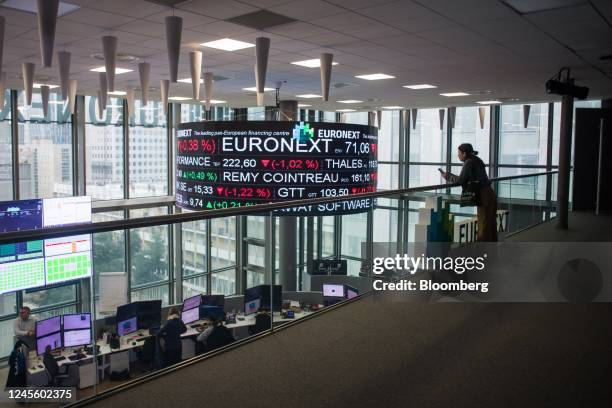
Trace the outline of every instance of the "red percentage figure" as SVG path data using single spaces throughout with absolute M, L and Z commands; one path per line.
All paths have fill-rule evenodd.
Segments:
M 215 153 L 216 149 L 216 144 L 214 139 L 203 139 L 201 142 L 202 150 L 208 153 Z
M 270 190 L 266 188 L 258 188 L 257 187 L 256 192 L 257 197 L 262 198 L 266 198 L 266 199 L 270 197 Z
M 306 159 L 306 168 L 308 169 L 312 169 L 317 170 L 319 165 L 319 162 L 316 160 Z

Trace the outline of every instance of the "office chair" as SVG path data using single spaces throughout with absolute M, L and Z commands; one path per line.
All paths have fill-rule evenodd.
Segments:
M 230 329 L 222 325 L 218 325 L 220 326 L 215 327 L 208 337 L 206 342 L 206 346 L 205 350 L 206 352 L 214 350 L 221 347 L 227 346 L 235 341 Z
M 52 373 L 53 369 L 50 369 L 45 363 L 45 372 L 47 376 L 49 386 L 69 386 L 67 387 L 77 386 L 79 381 L 78 367 L 77 364 L 69 364 L 64 366 L 67 368 L 65 373 L 60 373 L 59 367 L 56 373 Z
M 271 329 L 272 320 L 270 314 L 266 313 L 260 313 L 256 315 L 255 324 L 248 327 L 249 334 L 252 335 Z
M 152 336 L 145 339 L 142 348 L 137 352 L 138 360 L 143 363 L 147 364 L 147 368 L 150 372 L 155 369 L 156 349 L 156 343 L 157 339 L 156 336 Z

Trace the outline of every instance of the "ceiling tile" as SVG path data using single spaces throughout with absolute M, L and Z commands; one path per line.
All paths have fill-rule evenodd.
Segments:
M 175 15 L 183 19 L 183 28 L 193 29 L 196 30 L 200 27 L 207 24 L 217 21 L 216 19 L 199 14 L 196 14 L 192 12 L 176 9 L 173 11 L 169 9 L 166 9 L 160 12 L 150 15 L 144 18 L 145 20 L 159 23 L 164 24 L 165 20 L 165 17 Z
M 89 8 L 113 13 L 136 18 L 142 18 L 168 9 L 168 7 L 148 1 L 136 0 L 132 0 L 128 1 L 124 0 L 97 0 L 86 3 L 85 7 Z
M 221 1 L 217 0 L 198 0 L 179 5 L 179 9 L 190 11 L 210 17 L 221 19 L 226 19 L 257 11 L 258 8 L 233 0 L 225 0 Z
M 87 22 L 92 25 L 97 27 L 112 28 L 134 21 L 133 17 L 129 17 L 118 14 L 101 11 L 86 8 L 82 8 L 60 18 L 58 22 L 58 26 L 60 25 L 62 20 L 81 22 Z
M 337 15 L 346 11 L 346 9 L 342 8 L 321 0 L 313 0 L 309 1 L 306 9 L 303 0 L 295 0 L 288 3 L 283 4 L 279 6 L 271 7 L 269 10 L 276 13 L 302 21 L 311 21 L 328 16 Z

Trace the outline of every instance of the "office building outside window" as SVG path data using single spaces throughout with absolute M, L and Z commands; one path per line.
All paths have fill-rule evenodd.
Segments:
M 142 106 L 141 100 L 135 100 L 135 113 L 130 115 L 129 138 L 129 198 L 156 196 L 168 195 L 168 139 L 166 119 L 161 102 L 151 100 L 146 106 Z
M 12 153 L 11 130 L 11 112 L 10 91 L 6 89 L 4 106 L 0 107 L 0 200 L 8 200 L 12 199 L 13 193 L 13 185 L 12 181 L 13 177 L 12 168 Z
M 116 199 L 124 197 L 123 183 L 124 167 L 123 158 L 124 153 L 123 130 L 123 114 L 122 101 L 117 98 L 109 98 L 109 102 L 102 116 L 98 118 L 97 97 L 85 96 L 85 115 L 86 123 L 85 127 L 86 147 L 86 193 L 95 200 Z
M 20 179 L 20 199 L 60 197 L 73 195 L 72 174 L 72 155 L 65 152 L 71 152 L 72 144 L 71 119 L 67 104 L 61 101 L 61 97 L 55 93 L 51 93 L 47 116 L 44 116 L 40 92 L 33 93 L 31 106 L 25 105 L 25 93 L 20 90 L 18 98 L 19 169 Z

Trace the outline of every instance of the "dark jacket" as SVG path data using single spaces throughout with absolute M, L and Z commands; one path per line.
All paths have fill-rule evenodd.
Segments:
M 480 182 L 481 187 L 485 187 L 490 186 L 491 183 L 487 175 L 487 174 L 484 162 L 476 155 L 471 155 L 464 161 L 463 166 L 459 175 L 449 174 L 448 182 L 453 183 L 460 183 L 464 188 L 469 182 L 476 181 Z
M 21 348 L 21 341 L 18 341 L 18 343 L 13 350 L 10 355 L 9 362 L 9 370 L 7 378 L 6 388 L 15 387 L 25 387 L 27 378 L 26 377 L 26 370 L 25 357 L 24 353 Z
M 158 336 L 162 337 L 165 341 L 165 350 L 181 350 L 181 334 L 187 332 L 187 327 L 179 317 L 174 317 L 169 319 L 159 331 Z

